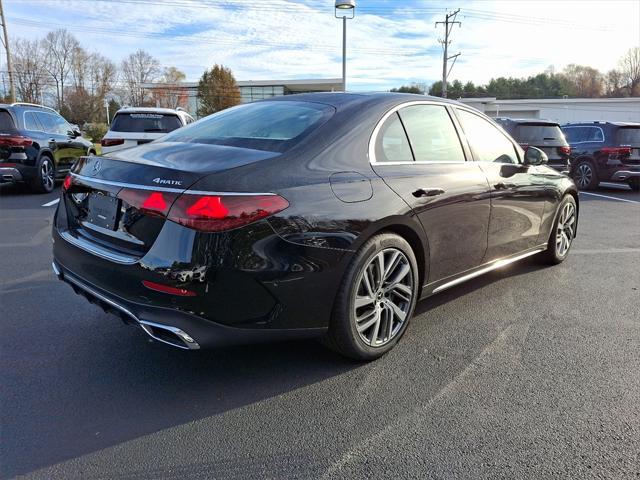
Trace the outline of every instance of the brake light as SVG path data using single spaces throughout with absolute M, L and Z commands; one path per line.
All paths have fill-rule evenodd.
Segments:
M 621 155 L 619 156 L 631 155 L 632 149 L 631 147 L 604 147 L 600 150 L 603 154 L 614 155 Z
M 190 290 L 173 287 L 166 285 L 145 280 L 141 282 L 146 288 L 163 293 L 165 293 L 180 296 L 192 297 L 197 295 L 197 293 Z
M 103 138 L 101 141 L 101 146 L 106 147 L 120 145 L 124 144 L 125 140 L 124 139 L 110 138 Z
M 168 219 L 180 224 L 200 231 L 211 232 L 217 232 L 234 229 L 257 221 L 286 209 L 289 205 L 287 200 L 277 195 L 215 195 L 207 196 L 183 194 L 175 201 L 168 215 Z
M 570 155 L 571 153 L 571 147 L 569 146 L 562 146 L 558 147 L 558 153 L 563 154 Z
M 31 138 L 19 135 L 4 134 L 0 134 L 0 146 L 11 147 L 28 147 L 32 145 L 33 141 Z
M 65 178 L 63 184 L 63 190 L 66 191 L 71 187 L 72 183 L 72 178 L 70 174 L 68 174 Z

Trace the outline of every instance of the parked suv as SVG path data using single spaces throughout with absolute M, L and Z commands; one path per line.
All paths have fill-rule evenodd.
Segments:
M 195 120 L 188 113 L 181 109 L 130 107 L 124 107 L 116 112 L 109 130 L 100 143 L 104 154 L 150 142 Z
M 626 182 L 635 191 L 640 191 L 640 123 L 614 122 L 569 123 L 561 128 L 573 150 L 574 156 L 572 175 L 579 188 L 587 190 L 596 188 L 600 182 Z
M 567 142 L 559 124 L 555 122 L 543 120 L 523 119 L 495 118 L 496 122 L 500 124 L 525 150 L 530 146 L 538 148 L 544 151 L 548 155 L 549 166 L 557 170 L 569 173 L 571 166 L 571 148 Z
M 0 183 L 10 183 L 25 182 L 35 191 L 45 193 L 52 192 L 56 178 L 64 177 L 72 165 L 79 157 L 95 153 L 94 146 L 89 140 L 82 138 L 80 131 L 72 126 L 59 114 L 53 109 L 39 105 L 26 103 L 15 103 L 11 104 L 0 104 Z

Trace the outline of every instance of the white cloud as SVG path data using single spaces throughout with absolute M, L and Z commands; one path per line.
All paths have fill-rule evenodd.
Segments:
M 10 32 L 16 36 L 39 38 L 50 28 L 66 25 L 86 47 L 118 61 L 136 48 L 143 48 L 158 58 L 163 65 L 174 65 L 188 73 L 188 80 L 196 80 L 204 69 L 216 62 L 231 67 L 239 79 L 337 77 L 341 76 L 341 21 L 333 17 L 332 0 L 305 1 L 283 0 L 261 1 L 169 0 L 165 3 L 141 0 L 109 1 L 61 1 L 44 9 L 42 0 L 6 1 Z M 451 53 L 463 52 L 451 77 L 482 83 L 496 76 L 523 76 L 539 72 L 553 64 L 559 69 L 570 63 L 588 64 L 604 71 L 614 67 L 619 57 L 631 46 L 640 45 L 640 2 L 636 1 L 468 1 L 461 4 L 462 28 L 454 28 Z M 355 19 L 348 21 L 348 82 L 352 89 L 383 89 L 413 81 L 431 82 L 441 76 L 441 56 L 438 41 L 442 34 L 442 27 L 435 29 L 434 22 L 441 19 L 449 2 L 414 1 L 401 13 L 393 13 L 394 1 L 360 1 Z M 43 22 L 36 27 L 18 23 L 20 19 Z M 241 7 L 231 9 L 224 6 L 230 3 Z

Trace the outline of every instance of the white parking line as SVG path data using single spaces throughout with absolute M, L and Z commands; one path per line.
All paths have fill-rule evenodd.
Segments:
M 637 201 L 610 196 L 588 192 L 581 191 L 580 194 L 592 195 L 593 196 L 600 197 L 608 199 L 637 204 L 640 204 L 640 201 Z
M 40 206 L 45 207 L 49 207 L 55 205 L 59 202 L 59 198 L 58 198 L 42 205 Z

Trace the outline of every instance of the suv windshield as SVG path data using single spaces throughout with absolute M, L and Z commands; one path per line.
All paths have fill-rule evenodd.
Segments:
M 243 105 L 219 112 L 181 129 L 165 137 L 164 141 L 215 144 L 270 151 L 282 152 L 291 147 L 326 120 L 333 112 L 333 108 L 327 105 L 294 101 L 268 101 Z
M 133 112 L 129 113 L 117 113 L 113 121 L 110 130 L 120 132 L 139 132 L 162 133 L 168 133 L 174 131 L 182 126 L 178 116 L 169 114 L 165 114 L 150 112 Z
M 565 142 L 564 136 L 559 126 L 553 125 L 520 124 L 516 129 L 515 136 L 519 142 L 526 143 L 532 143 L 542 141 L 552 141 L 552 140 Z
M 640 127 L 624 127 L 619 129 L 618 134 L 618 143 L 621 145 L 628 145 L 636 147 L 640 145 Z

